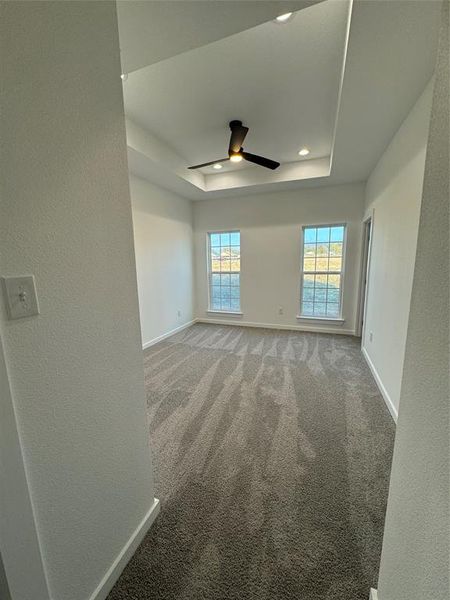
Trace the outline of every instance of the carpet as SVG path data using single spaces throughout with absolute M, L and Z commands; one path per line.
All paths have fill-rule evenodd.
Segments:
M 197 324 L 143 352 L 148 404 L 149 430 L 155 473 L 156 494 L 162 502 L 161 513 L 109 595 L 110 600 L 367 600 L 370 587 L 376 587 L 395 427 L 361 352 L 359 339 L 347 336 L 201 324 Z

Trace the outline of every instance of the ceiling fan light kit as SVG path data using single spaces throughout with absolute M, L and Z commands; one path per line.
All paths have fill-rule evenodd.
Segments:
M 249 130 L 248 127 L 245 127 L 240 120 L 234 120 L 229 123 L 231 133 L 228 152 L 228 157 L 220 160 L 216 160 L 188 167 L 191 169 L 197 169 L 229 161 L 234 162 L 238 162 L 245 160 L 269 169 L 274 170 L 280 166 L 280 163 L 267 158 L 244 151 L 242 144 Z

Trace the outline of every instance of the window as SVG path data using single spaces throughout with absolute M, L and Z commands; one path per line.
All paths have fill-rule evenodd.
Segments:
M 240 312 L 240 231 L 232 231 L 226 232 L 209 233 L 208 238 L 209 260 L 209 310 L 231 312 Z
M 340 318 L 341 312 L 343 258 L 345 250 L 345 225 L 334 225 L 330 226 L 303 227 L 303 267 L 301 287 L 301 316 L 306 317 Z

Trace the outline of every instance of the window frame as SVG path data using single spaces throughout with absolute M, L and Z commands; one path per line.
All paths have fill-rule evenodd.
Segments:
M 207 312 L 217 314 L 238 315 L 242 315 L 241 275 L 242 270 L 241 235 L 240 229 L 232 228 L 230 229 L 222 229 L 208 230 L 206 233 L 206 243 L 207 261 L 206 260 L 207 269 L 208 304 Z M 238 233 L 240 241 L 239 246 L 240 250 L 239 255 L 240 268 L 239 273 L 239 310 L 224 310 L 212 308 L 211 298 L 212 282 L 212 274 L 213 276 L 211 260 L 211 236 L 215 234 L 222 234 L 225 233 L 229 234 Z
M 315 320 L 339 322 L 344 322 L 343 311 L 343 297 L 346 259 L 347 245 L 347 230 L 348 224 L 345 222 L 337 222 L 333 223 L 327 223 L 302 225 L 300 236 L 300 259 L 299 312 L 298 319 L 307 320 Z M 320 228 L 326 228 L 329 227 L 344 227 L 342 260 L 340 272 L 336 271 L 307 272 L 307 274 L 333 274 L 340 275 L 339 315 L 335 317 L 310 315 L 303 315 L 303 283 L 305 271 L 304 272 L 305 236 L 305 229 Z

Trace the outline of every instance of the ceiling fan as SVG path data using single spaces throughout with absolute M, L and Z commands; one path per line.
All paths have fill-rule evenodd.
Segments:
M 228 154 L 227 158 L 212 161 L 188 167 L 190 169 L 197 169 L 220 163 L 227 161 L 236 162 L 240 162 L 242 159 L 273 170 L 279 167 L 280 163 L 267 158 L 244 151 L 242 144 L 249 130 L 247 127 L 243 126 L 241 121 L 237 120 L 233 120 L 229 124 L 231 132 Z

